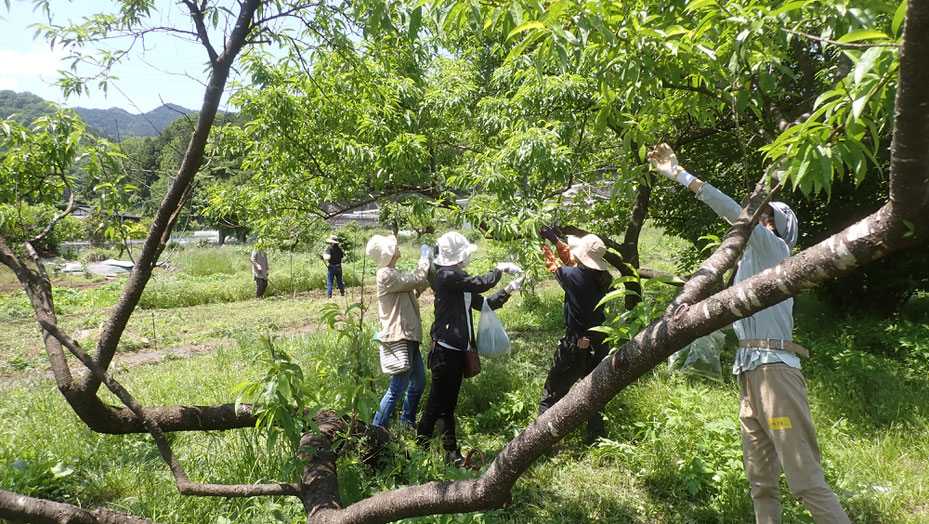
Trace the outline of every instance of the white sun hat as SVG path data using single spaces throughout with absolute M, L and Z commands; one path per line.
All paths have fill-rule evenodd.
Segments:
M 472 244 L 461 234 L 457 232 L 450 232 L 443 235 L 437 240 L 438 254 L 433 262 L 439 266 L 449 266 L 458 264 L 464 261 L 477 249 L 476 245 Z
M 795 214 L 789 206 L 782 202 L 771 202 L 770 204 L 774 212 L 773 215 L 777 232 L 790 248 L 793 248 L 797 241 L 798 237 L 798 220 Z
M 398 243 L 397 239 L 392 235 L 388 236 L 378 235 L 373 235 L 369 240 L 366 246 L 366 255 L 370 258 L 377 264 L 378 268 L 384 267 L 388 265 L 396 252 Z
M 602 258 L 606 253 L 606 247 L 602 240 L 596 235 L 592 234 L 588 234 L 583 237 L 579 237 L 568 235 L 567 239 L 567 243 L 571 253 L 581 264 L 589 268 L 603 271 L 607 271 L 607 265 Z

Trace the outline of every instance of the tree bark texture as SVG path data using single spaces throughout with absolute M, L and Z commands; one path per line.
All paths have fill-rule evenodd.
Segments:
M 153 524 L 151 520 L 130 516 L 106 509 L 100 508 L 91 511 L 69 504 L 34 498 L 0 489 L 0 519 L 5 519 L 42 524 L 61 524 L 65 523 L 74 524 Z

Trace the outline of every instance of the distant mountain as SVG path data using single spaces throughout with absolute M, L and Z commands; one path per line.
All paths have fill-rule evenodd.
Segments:
M 128 137 L 155 137 L 167 126 L 182 116 L 194 113 L 193 111 L 174 104 L 166 104 L 144 114 L 132 114 L 120 108 L 100 109 L 90 109 L 78 107 L 73 108 L 89 126 L 97 130 L 100 135 L 112 141 L 118 141 Z
M 27 125 L 34 121 L 35 119 L 53 112 L 54 108 L 53 104 L 33 94 L 27 92 L 21 93 L 9 90 L 0 90 L 0 119 L 5 119 L 13 115 L 17 115 L 16 120 L 23 124 Z

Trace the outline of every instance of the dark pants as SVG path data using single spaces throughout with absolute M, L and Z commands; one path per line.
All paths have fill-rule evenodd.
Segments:
M 436 424 L 442 439 L 443 449 L 447 451 L 458 450 L 456 435 L 454 414 L 462 382 L 465 356 L 462 351 L 451 350 L 436 346 L 430 350 L 428 361 L 429 368 L 432 372 L 432 381 L 425 407 L 417 427 L 417 433 L 421 441 L 432 437 Z
M 341 294 L 344 295 L 344 285 L 342 275 L 342 270 L 341 263 L 337 265 L 328 265 L 327 280 L 327 295 L 331 297 L 333 288 L 333 280 L 335 279 Z
M 263 278 L 255 278 L 256 283 L 256 287 L 255 298 L 263 298 L 268 284 L 268 280 Z
M 603 360 L 607 353 L 607 348 L 603 341 L 605 335 L 601 333 L 588 332 L 583 335 L 590 339 L 590 347 L 581 350 L 577 346 L 578 334 L 568 332 L 560 341 L 554 356 L 546 382 L 542 392 L 538 414 L 542 414 L 567 394 L 570 389 L 576 382 L 585 377 Z M 604 435 L 605 431 L 602 414 L 598 412 L 589 418 L 587 422 L 587 435 L 592 438 Z

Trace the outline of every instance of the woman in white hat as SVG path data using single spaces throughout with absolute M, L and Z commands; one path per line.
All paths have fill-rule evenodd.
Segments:
M 441 436 L 447 464 L 462 466 L 463 457 L 457 444 L 454 414 L 462 381 L 465 361 L 465 351 L 476 351 L 471 311 L 466 308 L 466 300 L 470 300 L 470 309 L 481 311 L 485 299 L 492 309 L 499 309 L 522 283 L 522 278 L 514 279 L 503 289 L 485 298 L 480 294 L 494 287 L 499 281 L 503 272 L 514 274 L 522 271 L 515 264 L 504 262 L 482 276 L 471 276 L 463 270 L 470 263 L 470 255 L 478 248 L 459 233 L 450 231 L 437 240 L 436 273 L 431 282 L 435 295 L 435 319 L 431 327 L 432 344 L 428 360 L 432 376 L 432 382 L 427 400 L 417 428 L 418 437 L 421 443 L 431 438 L 437 425 Z
M 322 256 L 323 259 L 327 265 L 327 296 L 331 299 L 333 287 L 333 281 L 336 281 L 340 294 L 344 296 L 345 289 L 342 276 L 342 269 L 341 264 L 344 254 L 339 244 L 340 240 L 336 235 L 332 235 L 325 240 L 329 245 Z
M 390 418 L 400 400 L 406 395 L 401 412 L 401 423 L 414 427 L 419 402 L 426 385 L 426 377 L 420 350 L 422 339 L 421 317 L 417 294 L 428 286 L 427 274 L 429 269 L 432 252 L 430 246 L 422 245 L 417 269 L 409 274 L 398 271 L 395 266 L 400 256 L 396 236 L 375 235 L 367 242 L 366 253 L 377 265 L 376 285 L 381 326 L 378 336 L 380 342 L 395 350 L 405 349 L 409 364 L 407 370 L 393 375 L 387 391 L 381 401 L 379 409 L 374 418 L 373 424 L 386 429 Z
M 590 233 L 583 237 L 567 236 L 568 243 L 561 242 L 552 228 L 544 228 L 539 235 L 555 244 L 560 260 L 553 255 L 547 246 L 543 246 L 547 266 L 565 292 L 564 306 L 565 336 L 559 341 L 541 397 L 538 414 L 542 414 L 564 396 L 576 382 L 589 374 L 606 356 L 608 348 L 604 342 L 605 334 L 590 330 L 606 321 L 603 309 L 597 307 L 612 283 L 612 278 L 603 259 L 607 249 L 600 238 Z M 587 440 L 591 443 L 605 434 L 602 413 L 596 413 L 587 420 Z

